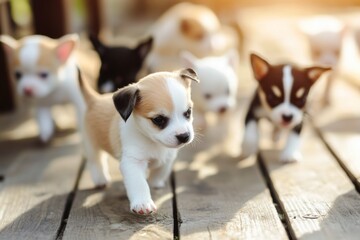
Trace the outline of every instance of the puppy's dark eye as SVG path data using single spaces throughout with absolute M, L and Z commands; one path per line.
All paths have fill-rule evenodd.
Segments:
M 15 71 L 15 76 L 16 80 L 18 80 L 22 77 L 22 73 L 19 71 Z
M 48 77 L 48 73 L 46 72 L 42 72 L 38 73 L 38 76 L 42 79 L 46 79 Z
M 270 106 L 270 107 L 274 107 L 278 105 L 282 102 L 282 98 L 280 98 L 271 93 L 267 94 L 266 97 L 267 101 Z
M 191 116 L 192 111 L 190 107 L 185 113 L 184 111 L 184 117 L 187 119 L 189 119 Z
M 159 115 L 151 119 L 151 120 L 153 123 L 155 125 L 161 129 L 163 129 L 167 126 L 169 119 L 170 118 L 166 118 L 168 117 L 161 115 Z
M 205 99 L 209 99 L 208 100 L 212 98 L 212 95 L 208 93 L 204 95 Z

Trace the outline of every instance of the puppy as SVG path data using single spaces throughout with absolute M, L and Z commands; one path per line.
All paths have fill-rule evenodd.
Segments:
M 182 67 L 178 57 L 181 51 L 187 50 L 199 57 L 203 57 L 222 50 L 222 48 L 227 47 L 226 41 L 225 32 L 220 33 L 221 25 L 215 13 L 210 9 L 204 6 L 191 3 L 179 3 L 168 10 L 157 20 L 150 30 L 150 34 L 154 37 L 154 43 L 153 48 L 146 61 L 146 66 L 148 71 L 152 72 L 175 69 Z
M 333 17 L 329 16 L 319 16 L 301 22 L 300 26 L 307 39 L 309 43 L 311 55 L 312 59 L 314 63 L 322 65 L 331 66 L 333 70 L 328 76 L 327 83 L 324 91 L 323 102 L 327 106 L 330 102 L 330 95 L 331 87 L 333 83 L 335 76 L 338 70 L 338 63 L 341 55 L 342 45 L 345 33 L 345 25 L 339 20 Z
M 298 152 L 299 136 L 302 129 L 306 100 L 311 87 L 322 74 L 331 69 L 324 67 L 311 67 L 303 69 L 297 67 L 289 64 L 279 65 L 271 65 L 265 60 L 255 54 L 251 54 L 251 64 L 254 75 L 259 84 L 259 86 L 251 103 L 245 119 L 245 132 L 242 147 L 242 157 L 244 158 L 257 153 L 259 137 L 258 130 L 258 123 L 259 119 L 264 117 L 269 119 L 274 125 L 276 130 L 288 130 L 288 138 L 284 149 L 280 157 L 280 161 L 285 162 L 291 162 L 300 160 L 300 156 Z
M 138 214 L 149 214 L 156 211 L 156 207 L 150 195 L 150 189 L 146 179 L 147 170 L 150 169 L 149 184 L 154 187 L 163 187 L 170 174 L 173 162 L 177 155 L 178 149 L 191 142 L 194 137 L 192 111 L 193 105 L 190 94 L 191 80 L 198 82 L 195 72 L 189 68 L 175 72 L 160 72 L 149 75 L 141 79 L 138 83 L 132 84 L 120 89 L 113 94 L 99 95 L 87 85 L 86 81 L 80 80 L 85 100 L 88 105 L 88 109 L 85 115 L 85 134 L 84 138 L 86 154 L 92 177 L 97 187 L 105 186 L 110 180 L 106 159 L 107 153 L 120 160 L 120 167 L 130 204 L 131 211 Z
M 139 43 L 135 48 L 121 47 L 114 47 L 106 46 L 99 41 L 94 35 L 90 35 L 90 40 L 95 49 L 99 56 L 101 61 L 101 66 L 100 70 L 97 84 L 99 92 L 104 93 L 109 92 L 113 92 L 118 89 L 136 81 L 136 77 L 143 64 L 144 60 L 151 49 L 153 41 L 152 37 L 151 37 L 144 41 Z
M 17 41 L 9 36 L 2 35 L 0 39 L 8 58 L 8 64 L 12 71 L 17 83 L 16 90 L 19 96 L 24 98 L 24 101 L 32 101 L 36 112 L 36 119 L 38 124 L 40 135 L 40 140 L 44 143 L 48 142 L 52 137 L 55 128 L 51 113 L 51 107 L 55 105 L 69 102 L 73 103 L 76 108 L 79 122 L 82 122 L 82 118 L 85 110 L 85 105 L 78 85 L 77 74 L 77 69 L 73 55 L 77 40 L 77 35 L 67 35 L 57 40 L 51 39 L 47 37 L 38 35 L 29 36 Z
M 231 111 L 235 106 L 237 100 L 238 78 L 236 71 L 237 67 L 238 59 L 237 51 L 233 50 L 228 52 L 226 55 L 214 57 L 208 57 L 200 59 L 197 58 L 189 52 L 182 52 L 181 57 L 185 66 L 193 68 L 197 73 L 200 79 L 202 79 L 201 83 L 193 87 L 192 93 L 195 106 L 194 110 L 195 120 L 195 126 L 200 127 L 203 131 L 207 125 L 205 118 L 205 115 L 210 112 L 216 113 L 219 116 L 224 116 L 229 110 Z

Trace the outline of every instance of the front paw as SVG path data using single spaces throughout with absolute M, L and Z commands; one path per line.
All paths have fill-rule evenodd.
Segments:
M 283 152 L 280 157 L 280 162 L 285 163 L 291 163 L 301 161 L 302 157 L 300 153 L 299 152 L 291 153 Z
M 47 146 L 50 142 L 50 141 L 52 138 L 54 134 L 54 132 L 52 131 L 44 131 L 40 132 L 39 138 L 40 142 L 43 146 Z
M 150 198 L 149 200 L 139 199 L 140 200 L 135 200 L 130 203 L 130 209 L 133 213 L 142 215 L 146 215 L 154 213 L 157 211 L 157 208 L 153 201 Z

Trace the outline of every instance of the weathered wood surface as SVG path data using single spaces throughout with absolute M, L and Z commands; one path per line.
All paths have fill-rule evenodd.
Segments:
M 81 162 L 81 158 L 79 151 L 78 144 L 72 145 L 55 146 L 48 148 L 28 150 L 21 153 L 12 163 L 5 173 L 5 178 L 0 185 L 0 239 L 55 239 L 60 226 L 63 213 L 69 193 L 73 190 L 75 182 Z
M 353 177 L 353 181 L 356 181 L 360 190 L 360 183 L 360 107 L 360 92 L 353 86 L 341 81 L 337 81 L 334 85 L 333 95 L 331 105 L 318 114 L 314 116 L 314 120 L 315 124 L 330 147 L 338 157 L 341 162 Z
M 158 212 L 150 216 L 139 216 L 130 212 L 129 202 L 127 197 L 118 166 L 118 162 L 110 158 L 110 165 L 112 180 L 111 185 L 104 190 L 94 190 L 94 186 L 87 170 L 82 175 L 80 183 L 67 224 L 63 239 L 152 239 L 172 239 L 173 235 L 173 225 L 172 194 L 169 182 L 164 189 L 152 189 L 152 196 L 154 201 L 158 208 Z
M 261 154 L 276 192 L 290 223 L 290 231 L 294 238 L 299 239 L 357 239 L 360 232 L 360 197 L 354 186 L 342 169 L 339 166 L 333 156 L 329 153 L 324 145 L 317 136 L 311 129 L 307 128 L 303 133 L 301 150 L 303 157 L 303 161 L 295 164 L 282 164 L 278 161 L 279 151 L 265 151 Z
M 181 217 L 180 233 L 181 239 L 288 239 L 286 232 L 278 216 L 265 182 L 255 161 L 255 156 L 239 163 L 239 159 L 230 157 L 223 145 L 218 143 L 230 137 L 222 127 L 228 125 L 220 123 L 207 130 L 194 146 L 183 150 L 180 155 L 179 160 L 175 165 L 177 209 Z M 229 122 L 230 132 L 233 138 L 231 142 L 227 142 L 229 149 L 239 147 L 240 139 L 235 136 L 241 136 L 241 127 L 245 102 L 243 98 L 233 120 Z

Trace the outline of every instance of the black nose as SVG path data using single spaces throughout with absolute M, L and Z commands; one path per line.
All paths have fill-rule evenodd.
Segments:
M 188 133 L 184 133 L 182 134 L 176 135 L 177 140 L 178 138 L 179 143 L 184 143 L 188 142 L 189 138 L 190 138 L 190 134 Z
M 293 115 L 292 114 L 286 115 L 288 114 L 282 114 L 282 117 L 283 121 L 288 123 L 292 121 L 293 117 Z

